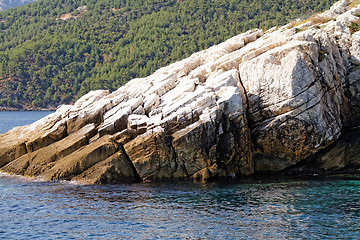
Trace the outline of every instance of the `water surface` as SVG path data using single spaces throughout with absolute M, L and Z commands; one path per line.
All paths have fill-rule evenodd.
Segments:
M 19 126 L 27 125 L 32 123 L 51 113 L 53 113 L 53 111 L 4 111 L 0 111 L 0 133 L 4 133 L 13 128 Z
M 360 239 L 360 178 L 354 176 L 302 179 L 252 179 L 235 182 L 200 183 L 188 182 L 149 183 L 109 185 L 79 185 L 67 182 L 42 182 L 0 173 L 0 239 Z M 16 124 L 22 121 L 28 121 L 29 112 L 0 114 L 0 126 L 4 132 L 4 121 Z M 45 114 L 36 113 L 39 118 Z
M 78 185 L 61 182 L 35 182 L 20 178 L 2 175 L 0 179 L 0 205 L 1 217 L 0 236 L 4 239 L 127 239 L 273 239 L 358 239 L 360 235 L 360 181 L 356 179 L 286 180 L 279 181 L 224 183 L 198 183 L 188 182 L 125 184 L 106 186 L 90 186 Z

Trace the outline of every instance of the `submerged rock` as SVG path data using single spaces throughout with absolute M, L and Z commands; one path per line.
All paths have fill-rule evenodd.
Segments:
M 344 134 L 360 125 L 360 71 L 359 34 L 350 32 L 349 27 L 353 21 L 357 21 L 360 8 L 347 9 L 347 1 L 341 1 L 328 11 L 318 16 L 330 20 L 323 24 L 308 23 L 294 27 L 290 25 L 264 32 L 257 29 L 238 35 L 218 45 L 194 54 L 188 58 L 160 69 L 146 78 L 134 79 L 113 93 L 103 90 L 93 91 L 82 97 L 72 106 L 63 106 L 54 113 L 28 126 L 16 128 L 0 136 L 0 163 L 1 171 L 52 180 L 72 180 L 91 183 L 106 183 L 190 179 L 208 179 L 250 175 L 256 173 L 266 172 L 276 173 L 303 165 L 326 171 L 345 169 L 360 169 L 358 135 L 354 135 L 354 140 L 349 146 Z

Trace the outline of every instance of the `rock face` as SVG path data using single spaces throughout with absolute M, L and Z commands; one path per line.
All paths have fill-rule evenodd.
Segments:
M 360 5 L 348 10 L 347 1 L 341 1 L 317 18 L 334 19 L 321 24 L 315 23 L 292 24 L 265 32 L 255 29 L 234 37 L 223 43 L 192 55 L 188 58 L 160 69 L 149 77 L 133 80 L 112 93 L 103 90 L 93 91 L 82 97 L 72 106 L 63 106 L 54 113 L 28 126 L 16 128 L 0 136 L 0 163 L 1 171 L 49 180 L 73 180 L 92 183 L 107 183 L 164 180 L 195 179 L 207 179 L 250 175 L 256 173 L 274 173 L 296 168 L 301 172 L 301 165 L 324 171 L 350 169 L 360 170 L 359 135 L 351 131 L 360 125 L 360 32 L 351 33 L 349 28 L 360 13 Z

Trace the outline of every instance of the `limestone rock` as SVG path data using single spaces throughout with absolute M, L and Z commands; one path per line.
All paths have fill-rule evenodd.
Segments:
M 172 144 L 177 157 L 178 168 L 183 170 L 183 174 L 187 177 L 191 177 L 198 172 L 203 170 L 216 163 L 216 125 L 206 124 L 201 124 L 199 121 L 189 126 L 184 129 L 177 132 L 173 135 L 174 138 Z M 210 179 L 210 176 L 206 177 Z
M 80 130 L 59 141 L 40 149 L 36 151 L 25 154 L 4 166 L 1 170 L 3 171 L 30 176 L 34 177 L 39 175 L 53 166 L 54 162 L 66 156 L 89 143 L 89 139 L 96 133 L 96 129 L 93 123 L 85 126 Z
M 54 113 L 28 126 L 18 127 L 0 136 L 0 165 L 2 171 L 30 176 L 41 177 L 47 180 L 73 180 L 90 183 L 115 183 L 125 181 L 144 181 L 192 179 L 207 179 L 250 175 L 254 173 L 268 172 L 275 173 L 306 164 L 323 171 L 334 171 L 358 166 L 359 158 L 356 139 L 349 146 L 343 135 L 350 129 L 358 129 L 360 118 L 360 34 L 350 32 L 349 26 L 359 19 L 360 5 L 348 10 L 346 0 L 341 0 L 328 11 L 319 15 L 322 25 L 311 21 L 296 27 L 290 24 L 264 32 L 260 29 L 251 30 L 233 37 L 223 43 L 193 54 L 188 58 L 159 69 L 148 77 L 133 79 L 112 93 L 105 90 L 92 91 L 81 98 L 72 106 L 63 106 Z M 317 160 L 313 157 L 322 154 Z
M 151 94 L 145 98 L 144 103 L 144 108 L 147 113 L 148 113 L 157 108 L 157 107 L 160 103 L 160 99 L 158 95 L 156 93 L 152 93 L 154 94 Z
M 360 107 L 359 109 L 360 101 L 360 69 L 357 67 L 355 67 L 351 69 L 349 74 L 347 78 L 347 81 L 344 87 L 345 89 L 345 93 L 348 100 L 349 108 L 349 110 L 350 108 L 348 120 L 349 119 L 348 125 L 351 127 L 358 126 L 360 125 Z
M 58 180 L 62 179 L 66 180 L 70 180 L 88 169 L 94 165 L 105 160 L 119 150 L 118 144 L 112 140 L 111 136 L 104 136 L 93 143 L 85 146 L 82 148 L 74 152 L 55 162 L 55 164 L 49 169 L 41 173 L 40 177 L 45 180 Z
M 249 116 L 255 141 L 256 152 L 263 157 L 256 156 L 256 171 L 278 171 L 295 164 L 299 161 L 311 155 L 319 149 L 329 145 L 340 136 L 342 125 L 341 118 L 344 94 L 341 85 L 340 77 L 344 77 L 343 72 L 337 69 L 335 59 L 340 58 L 337 48 L 333 46 L 327 36 L 322 35 L 316 36 L 319 42 L 323 42 L 329 46 L 323 50 L 316 42 L 296 41 L 274 49 L 260 56 L 240 65 L 240 75 L 249 99 Z M 274 159 L 282 159 L 283 164 L 276 164 L 272 167 L 262 162 L 271 162 Z
M 177 165 L 173 150 L 169 137 L 165 133 L 163 128 L 158 127 L 144 134 L 139 136 L 133 140 L 126 144 L 124 146 L 125 151 L 129 157 L 133 164 L 138 174 L 142 180 L 151 180 L 172 179 L 176 179 L 178 176 L 177 172 L 182 170 L 177 169 Z M 179 174 L 182 176 L 182 173 Z
M 116 183 L 129 182 L 134 182 L 139 181 L 139 178 L 134 170 L 130 161 L 121 150 L 113 155 L 91 167 L 79 175 L 73 178 L 72 180 L 84 183 L 97 184 L 111 183 L 112 184 Z
M 176 158 L 177 162 L 189 177 L 205 179 L 217 177 L 221 177 L 238 174 L 248 175 L 253 173 L 251 144 L 250 139 L 250 132 L 247 125 L 247 121 L 245 116 L 243 100 L 240 89 L 236 87 L 223 87 L 217 94 L 219 99 L 217 103 L 218 107 L 203 113 L 200 117 L 199 121 L 173 134 L 173 138 L 172 145 L 176 153 Z
M 330 8 L 330 10 L 323 12 L 325 13 L 320 14 L 319 13 L 320 17 L 330 19 L 336 18 L 339 14 L 341 14 L 345 12 L 348 4 L 348 0 L 341 0 L 337 2 Z
M 351 59 L 352 63 L 356 65 L 360 65 L 360 32 L 356 32 L 352 35 L 351 42 L 352 40 L 352 44 L 350 48 Z
M 345 130 L 342 135 L 337 142 L 325 149 L 320 151 L 308 159 L 298 166 L 289 169 L 288 172 L 292 174 L 301 173 L 303 172 L 308 173 L 320 173 L 327 172 L 344 173 L 348 172 L 353 173 L 360 173 L 360 130 L 358 127 Z
M 64 119 L 66 114 L 70 108 L 70 106 L 63 106 L 55 113 L 51 114 L 36 122 L 30 125 L 22 127 L 17 127 L 4 134 L 0 135 L 0 168 L 15 159 L 25 154 L 46 146 L 55 142 L 67 136 L 66 127 L 66 118 Z
M 352 129 L 344 132 L 340 139 L 330 148 L 316 155 L 317 156 L 316 160 L 313 156 L 313 161 L 317 163 L 317 164 L 321 170 L 330 171 L 335 171 L 342 170 L 348 168 L 355 170 L 360 171 L 360 131 L 357 127 L 357 129 Z
M 105 114 L 104 118 L 105 118 L 103 123 L 99 130 L 99 134 L 102 136 L 107 134 L 111 134 L 124 130 L 127 126 L 128 117 L 131 112 L 131 108 L 129 107 L 123 107 L 119 106 L 121 107 L 116 107 L 111 110 Z
M 140 134 L 146 132 L 147 128 L 150 124 L 150 120 L 147 116 L 143 115 L 142 115 L 133 114 L 129 116 L 128 121 L 128 129 L 133 129 L 137 130 Z

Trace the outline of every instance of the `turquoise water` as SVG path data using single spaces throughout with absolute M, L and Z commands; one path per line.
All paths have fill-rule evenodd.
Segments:
M 34 181 L 24 178 L 0 174 L 0 239 L 360 239 L 360 178 L 353 176 L 332 178 L 290 179 L 254 179 L 235 182 L 200 183 L 186 182 L 151 183 L 92 186 L 63 182 L 48 182 Z
M 201 239 L 360 239 L 360 180 L 306 180 L 271 182 L 210 183 L 206 184 L 187 182 L 166 183 L 122 184 L 114 186 L 87 186 L 58 182 L 34 182 L 14 177 L 0 176 L 0 209 L 1 213 L 0 238 L 5 239 Z

